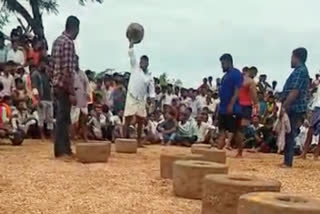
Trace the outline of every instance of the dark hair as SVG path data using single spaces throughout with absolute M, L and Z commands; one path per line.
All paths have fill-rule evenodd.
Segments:
M 66 25 L 66 30 L 72 30 L 78 28 L 79 28 L 80 22 L 80 20 L 75 16 L 70 16 L 67 18 Z
M 213 78 L 214 77 L 210 76 L 209 75 L 208 80 L 213 80 Z
M 149 60 L 148 56 L 144 55 L 142 56 L 141 56 L 140 60 L 144 60 L 149 61 Z
M 20 78 L 16 78 L 15 81 L 15 85 L 22 84 L 23 82 L 24 81 Z
M 249 71 L 249 67 L 247 66 L 246 66 L 241 70 L 244 72 L 245 72 Z
M 232 64 L 233 63 L 233 59 L 231 55 L 232 54 L 225 53 L 227 54 L 223 54 L 220 58 L 220 61 L 226 61 L 231 63 Z
M 307 55 L 308 55 L 306 48 L 298 48 L 293 51 L 293 55 L 299 59 L 301 63 L 305 63 L 307 59 Z
M 188 111 L 191 113 L 194 112 L 191 110 L 193 109 L 189 107 L 185 110 Z
M 6 66 L 17 66 L 17 65 L 14 61 L 10 60 L 11 61 L 7 61 Z

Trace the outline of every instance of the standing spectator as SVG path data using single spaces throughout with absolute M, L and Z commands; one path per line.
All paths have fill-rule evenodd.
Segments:
M 285 84 L 283 90 L 283 100 L 282 111 L 285 111 L 287 113 L 290 120 L 291 132 L 286 135 L 286 144 L 284 150 L 284 162 L 283 167 L 292 167 L 293 163 L 294 151 L 295 143 L 295 139 L 298 135 L 299 128 L 302 124 L 305 115 L 307 110 L 308 98 L 309 76 L 308 70 L 305 64 L 307 57 L 307 50 L 304 48 L 298 48 L 293 51 L 291 61 L 291 67 L 295 69 L 290 75 Z
M 39 69 L 36 70 L 32 72 L 31 78 L 33 91 L 38 101 L 38 105 L 37 109 L 39 117 L 39 125 L 41 132 L 41 136 L 43 140 L 45 138 L 45 134 L 44 125 L 46 122 L 46 127 L 50 132 L 50 136 L 51 136 L 53 128 L 53 104 L 52 99 L 51 88 L 50 77 L 47 70 L 46 71 L 46 66 L 48 62 L 46 57 L 42 57 L 39 62 Z
M 312 144 L 313 138 L 314 135 L 318 136 L 320 133 L 320 86 L 318 86 L 317 89 L 316 94 L 315 92 L 314 97 L 311 108 L 312 109 L 311 122 L 307 132 L 305 141 L 301 144 L 304 144 L 303 152 L 300 157 L 301 158 L 305 160 L 307 157 L 307 153 L 308 153 L 310 149 L 310 145 Z M 318 141 L 318 145 L 316 151 L 315 149 L 314 159 L 317 160 L 320 152 L 320 144 Z M 299 139 L 304 139 L 300 136 L 299 135 Z
M 207 105 L 207 93 L 208 89 L 204 87 L 200 87 L 199 90 L 200 93 L 199 94 L 196 98 L 198 101 L 200 106 L 199 107 L 201 111 L 204 107 L 208 106 Z
M 276 88 L 278 83 L 276 82 L 278 81 L 272 81 L 272 88 L 273 92 L 276 92 Z
M 197 90 L 191 89 L 190 88 L 189 92 L 191 99 L 190 107 L 192 110 L 191 117 L 194 118 L 196 117 L 198 113 L 201 109 L 201 106 L 199 100 L 197 98 Z
M 71 16 L 67 19 L 65 32 L 55 40 L 52 49 L 52 70 L 54 74 L 53 82 L 55 87 L 55 92 L 57 103 L 56 137 L 55 138 L 54 151 L 55 157 L 65 157 L 67 161 L 72 154 L 69 136 L 69 125 L 71 124 L 71 120 L 70 116 L 71 106 L 76 104 L 75 94 L 74 87 L 74 72 L 78 66 L 77 64 L 75 48 L 73 40 L 77 38 L 79 31 L 79 27 L 80 23 L 79 19 L 74 16 Z
M 265 74 L 261 74 L 259 77 L 258 87 L 260 92 L 265 93 L 268 91 L 272 91 L 272 87 L 270 85 L 267 81 L 267 75 Z
M 162 104 L 165 105 L 170 105 L 172 104 L 172 100 L 175 98 L 175 94 L 173 94 L 173 86 L 170 84 L 168 84 L 167 87 L 167 93 L 163 95 L 162 100 Z
M 76 120 L 76 125 L 74 130 L 76 135 L 81 136 L 83 140 L 87 141 L 87 128 L 86 124 L 88 119 L 88 103 L 90 100 L 90 94 L 89 81 L 87 77 L 83 71 L 77 66 L 77 68 L 74 73 L 74 86 L 76 98 L 76 104 L 75 108 L 77 109 L 78 113 Z
M 22 50 L 19 49 L 19 44 L 17 40 L 13 40 L 12 43 L 11 49 L 8 51 L 7 56 L 7 61 L 12 61 L 21 66 L 24 66 L 25 62 L 25 56 Z
M 188 90 L 184 88 L 182 88 L 181 91 L 180 104 L 183 104 L 187 106 L 188 107 L 190 107 L 192 101 L 190 97 L 188 95 Z
M 208 85 L 210 90 L 213 91 L 214 91 L 213 81 L 213 77 L 211 76 L 209 76 L 208 79 Z
M 225 74 L 222 80 L 221 86 L 219 92 L 220 96 L 219 117 L 219 129 L 221 132 L 219 146 L 221 150 L 225 145 L 226 134 L 228 134 L 227 139 L 227 148 L 231 148 L 231 141 L 234 135 L 238 135 L 239 131 L 239 124 L 241 109 L 239 102 L 238 97 L 239 90 L 242 85 L 243 81 L 243 77 L 239 70 L 233 67 L 233 60 L 231 54 L 223 54 L 220 59 L 223 71 Z M 242 143 L 241 139 L 236 136 L 234 139 L 239 147 Z M 236 157 L 240 157 L 241 155 L 239 152 Z
M 14 79 L 12 75 L 11 76 L 11 71 L 14 70 L 15 72 L 16 68 L 16 64 L 12 61 L 8 61 L 5 65 L 3 70 L 3 74 L 1 75 L 0 76 L 0 83 L 1 81 L 3 85 L 3 89 L 0 93 L 0 94 L 2 97 L 7 96 L 11 97 L 14 87 Z
M 207 78 L 203 78 L 203 82 L 202 85 L 197 89 L 202 89 L 203 88 L 207 90 L 209 89 L 208 80 Z

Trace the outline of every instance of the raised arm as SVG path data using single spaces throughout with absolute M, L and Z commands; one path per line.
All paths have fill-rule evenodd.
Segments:
M 129 47 L 129 51 L 128 53 L 130 61 L 130 64 L 132 68 L 135 68 L 137 64 L 137 60 L 134 52 L 134 43 L 131 41 L 130 40 Z

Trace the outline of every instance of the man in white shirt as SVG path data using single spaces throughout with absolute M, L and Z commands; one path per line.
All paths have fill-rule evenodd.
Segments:
M 11 70 L 16 68 L 16 64 L 12 61 L 10 61 L 5 64 L 5 65 L 3 73 L 0 77 L 0 83 L 1 81 L 3 85 L 3 89 L 0 93 L 1 98 L 2 97 L 7 96 L 11 96 L 15 85 L 13 76 L 10 73 Z
M 201 106 L 199 101 L 196 96 L 197 92 L 196 90 L 191 89 L 189 93 L 191 94 L 189 95 L 191 98 L 190 107 L 192 110 L 192 112 L 191 117 L 194 118 L 199 114 L 197 113 L 201 110 Z
M 162 103 L 163 105 L 167 105 L 171 106 L 172 104 L 172 100 L 177 97 L 175 96 L 177 95 L 173 94 L 173 86 L 170 84 L 168 84 L 167 87 L 167 93 L 163 95 L 162 99 Z
M 151 75 L 148 71 L 149 61 L 148 57 L 144 55 L 140 59 L 139 65 L 134 53 L 134 45 L 133 41 L 130 41 L 129 50 L 129 55 L 131 67 L 131 74 L 129 82 L 125 108 L 124 112 L 125 122 L 123 133 L 125 138 L 129 138 L 129 127 L 135 117 L 138 126 L 137 127 L 137 136 L 138 146 L 142 147 L 141 137 L 143 128 L 144 121 L 147 116 L 146 108 L 147 98 L 150 97 L 154 102 L 155 94 L 154 80 Z
M 12 42 L 12 46 L 10 50 L 8 51 L 7 56 L 7 61 L 12 61 L 22 66 L 25 64 L 25 57 L 23 51 L 19 49 L 18 42 L 14 40 Z

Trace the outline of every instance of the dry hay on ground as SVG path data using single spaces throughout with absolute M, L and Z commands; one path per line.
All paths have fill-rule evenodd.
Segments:
M 0 214 L 22 214 L 26 213 L 63 214 L 114 214 L 118 213 L 127 214 L 139 213 L 150 214 L 195 214 L 200 213 L 201 201 L 189 200 L 175 197 L 172 192 L 172 181 L 160 179 L 159 156 L 164 147 L 158 146 L 151 146 L 145 149 L 139 150 L 138 154 L 118 154 L 113 152 L 108 163 L 87 165 L 76 162 L 67 163 L 52 159 L 52 144 L 48 142 L 27 141 L 20 147 L 13 147 L 9 145 L 0 145 Z M 320 198 L 319 178 L 320 174 L 320 163 L 316 163 L 310 160 L 306 161 L 299 160 L 295 162 L 295 169 L 281 169 L 276 165 L 282 161 L 281 156 L 260 154 L 245 154 L 247 158 L 241 159 L 228 158 L 228 163 L 230 167 L 230 173 L 254 175 L 266 178 L 278 179 L 283 183 L 282 191 L 296 193 L 306 193 L 312 196 Z M 190 148 L 165 147 L 178 153 L 184 152 L 190 153 Z

